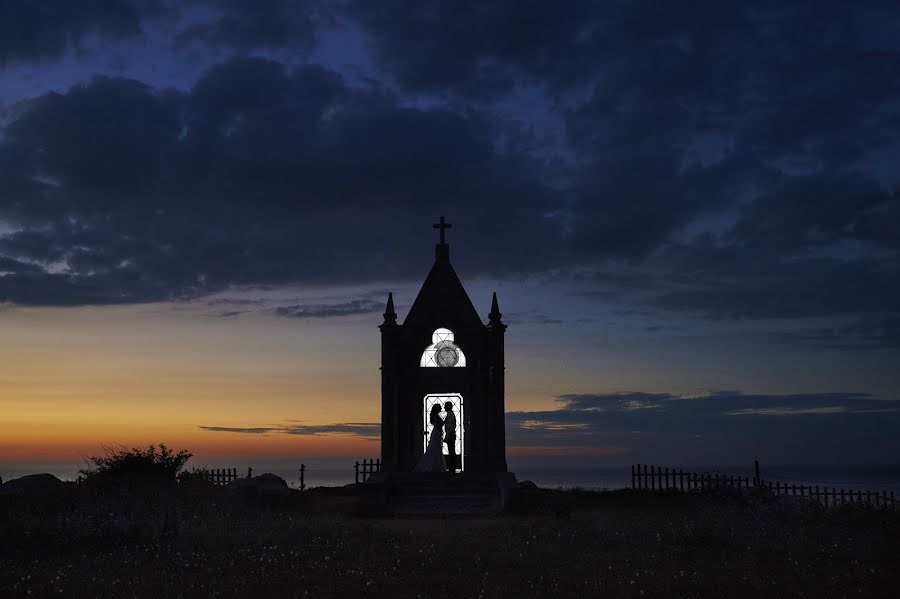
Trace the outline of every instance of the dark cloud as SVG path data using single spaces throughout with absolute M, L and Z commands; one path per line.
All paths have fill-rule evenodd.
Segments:
M 217 48 L 242 54 L 259 49 L 288 49 L 307 54 L 316 44 L 316 31 L 320 24 L 334 22 L 328 4 L 315 0 L 256 0 L 249 2 L 234 0 L 81 0 L 76 3 L 63 0 L 0 0 L 0 65 L 27 62 L 58 61 L 71 49 L 80 50 L 87 40 L 105 44 L 142 35 L 150 21 L 163 26 L 182 50 Z
M 255 434 L 276 433 L 303 436 L 314 436 L 319 435 L 342 434 L 356 436 L 366 439 L 377 439 L 380 435 L 380 423 L 336 423 L 320 425 L 289 424 L 276 427 L 233 427 L 211 426 L 198 426 L 203 431 Z
M 380 423 L 336 423 L 338 424 L 316 425 L 303 425 L 297 424 L 286 426 L 282 432 L 293 435 L 301 435 L 344 434 L 356 436 L 367 439 L 375 439 L 380 438 L 380 433 L 381 427 Z
M 337 317 L 361 314 L 368 314 L 383 311 L 385 306 L 384 302 L 366 299 L 358 299 L 347 302 L 334 304 L 319 304 L 282 306 L 275 309 L 276 314 L 287 317 L 307 319 Z
M 552 193 L 535 181 L 526 156 L 495 151 L 481 118 L 444 109 L 415 109 L 399 106 L 394 98 L 347 86 L 336 73 L 315 65 L 293 69 L 262 59 L 237 59 L 213 68 L 187 93 L 155 90 L 133 80 L 100 78 L 62 94 L 49 94 L 26 103 L 19 117 L 9 124 L 1 155 L 16 162 L 7 194 L 0 201 L 0 217 L 19 230 L 0 239 L 0 252 L 11 259 L 39 261 L 47 271 L 27 282 L 5 278 L 2 287 L 5 299 L 19 303 L 48 304 L 112 303 L 189 297 L 235 285 L 320 281 L 365 281 L 383 277 L 420 276 L 427 266 L 434 208 L 420 200 L 453 197 L 462 216 L 459 228 L 471 239 L 482 239 L 465 251 L 496 256 L 480 262 L 483 269 L 503 272 L 525 267 L 547 253 L 545 247 L 535 246 L 514 259 L 493 250 L 515 240 L 552 238 L 540 213 Z M 492 227 L 491 218 L 505 220 L 503 235 L 481 235 Z M 422 232 L 421 239 L 396 233 L 413 227 Z
M 556 3 L 509 1 L 480 2 L 476 1 L 444 2 L 437 0 L 428 0 L 411 5 L 400 0 L 376 3 L 359 0 L 349 3 L 349 13 L 373 35 L 380 54 L 390 67 L 390 71 L 400 84 L 412 90 L 432 92 L 453 89 L 468 97 L 489 98 L 512 88 L 520 71 L 538 75 L 564 77 L 574 70 L 572 63 L 581 63 L 586 59 L 578 51 L 578 37 L 591 34 L 595 23 L 585 19 L 592 12 L 581 2 Z
M 900 399 L 885 400 L 859 393 L 823 393 L 768 395 L 721 391 L 692 398 L 662 393 L 568 394 L 557 397 L 561 407 L 554 410 L 531 412 L 511 412 L 507 414 L 507 436 L 511 446 L 546 447 L 626 447 L 634 460 L 657 459 L 661 452 L 670 455 L 672 460 L 705 463 L 733 460 L 740 462 L 762 457 L 791 455 L 799 461 L 848 462 L 879 448 L 887 456 L 900 449 L 894 431 L 900 423 Z M 863 443 L 858 440 L 860 430 L 866 431 Z
M 249 2 L 238 0 L 195 0 L 195 3 L 211 11 L 207 21 L 191 24 L 181 31 L 176 38 L 181 45 L 200 43 L 243 51 L 261 48 L 290 48 L 308 53 L 315 44 L 317 19 L 326 16 L 320 2 L 305 0 L 256 0 Z
M 63 0 L 43 0 L 34 2 L 26 0 L 0 0 L 0 65 L 60 59 L 69 47 L 78 45 L 89 35 L 93 34 L 114 39 L 136 35 L 142 32 L 141 22 L 144 18 L 155 15 L 162 10 L 163 1 L 153 0 L 81 0 L 74 2 Z
M 662 307 L 672 310 L 689 311 L 713 318 L 792 318 L 842 316 L 893 311 L 900 300 L 900 284 L 896 276 L 896 265 L 891 258 L 880 258 L 876 256 L 818 257 L 787 257 L 760 252 L 744 247 L 721 247 L 706 241 L 698 240 L 691 244 L 669 248 L 657 258 L 656 265 L 661 273 L 649 300 Z M 664 269 L 677 275 L 667 276 Z
M 0 272 L 7 276 L 11 274 L 30 273 L 38 273 L 42 272 L 42 269 L 36 265 L 5 257 L 0 256 Z
M 778 255 L 833 246 L 847 241 L 866 242 L 889 249 L 896 249 L 900 238 L 900 226 L 889 217 L 900 213 L 900 198 L 885 191 L 871 180 L 866 180 L 854 173 L 818 173 L 814 175 L 781 177 L 752 202 L 743 206 L 729 235 L 743 246 L 750 246 Z
M 212 306 L 261 306 L 265 304 L 267 300 L 259 299 L 233 298 L 215 298 L 206 302 L 207 305 Z
M 225 432 L 251 434 L 262 434 L 280 431 L 278 428 L 264 427 L 233 427 L 211 426 L 199 426 L 200 430 L 215 432 Z
M 189 90 L 160 90 L 130 79 L 101 79 L 19 105 L 0 139 L 0 216 L 14 231 L 0 237 L 0 255 L 12 266 L 0 281 L 0 300 L 36 304 L 116 303 L 193 297 L 235 286 L 420 279 L 428 263 L 429 221 L 443 211 L 458 225 L 451 234 L 455 263 L 466 266 L 467 276 L 505 276 L 546 271 L 596 273 L 596 291 L 626 302 L 712 318 L 835 318 L 834 325 L 799 335 L 822 343 L 893 347 L 900 300 L 900 208 L 895 175 L 882 165 L 897 162 L 893 131 L 900 127 L 900 49 L 893 34 L 900 17 L 892 3 L 872 0 L 848 6 L 767 1 L 748 5 L 653 3 L 438 2 L 349 2 L 339 12 L 353 27 L 360 25 L 373 45 L 377 77 L 352 85 L 330 68 L 308 64 L 294 68 L 263 58 L 235 58 L 209 68 Z M 337 23 L 318 3 L 274 1 L 265 3 L 197 2 L 182 40 L 234 50 L 292 48 L 305 53 L 315 42 L 319 23 Z M 122 35 L 137 30 L 156 5 L 109 11 Z M 72 31 L 108 30 L 90 2 Z M 516 113 L 523 92 L 539 106 L 535 116 Z M 49 57 L 54 54 L 22 50 L 16 56 Z M 168 14 L 180 28 L 186 21 L 175 12 Z
M 219 317 L 224 318 L 232 318 L 248 312 L 247 310 L 233 310 L 229 311 L 225 311 L 218 314 Z
M 895 349 L 900 348 L 900 317 L 895 313 L 870 313 L 858 318 L 854 318 L 848 323 L 825 327 L 813 327 L 794 334 L 804 340 L 828 347 L 840 349 Z

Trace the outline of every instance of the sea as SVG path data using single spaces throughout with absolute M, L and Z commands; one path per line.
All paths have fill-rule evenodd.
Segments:
M 765 464 L 760 467 L 763 480 L 787 484 L 806 485 L 859 490 L 874 490 L 900 493 L 900 464 L 799 464 L 769 465 Z M 543 488 L 602 490 L 624 489 L 631 486 L 631 465 L 589 466 L 558 464 L 537 464 L 524 460 L 510 460 L 509 467 L 520 481 L 528 480 Z M 304 484 L 306 488 L 343 486 L 355 482 L 355 460 L 351 457 L 304 460 Z M 277 459 L 266 462 L 252 462 L 241 461 L 189 464 L 194 467 L 221 468 L 237 468 L 238 476 L 246 476 L 251 468 L 253 475 L 270 472 L 284 478 L 292 488 L 300 488 L 300 461 Z M 7 481 L 24 475 L 47 472 L 65 480 L 75 480 L 79 469 L 86 467 L 83 462 L 0 462 L 0 480 Z M 704 465 L 682 466 L 687 471 L 699 473 L 721 473 L 753 479 L 753 464 L 745 465 Z

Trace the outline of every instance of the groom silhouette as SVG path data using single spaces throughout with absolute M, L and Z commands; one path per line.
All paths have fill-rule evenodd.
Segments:
M 456 467 L 456 449 L 455 445 L 456 441 L 456 418 L 453 411 L 453 402 L 447 401 L 444 405 L 446 416 L 444 420 L 444 443 L 447 443 L 448 453 L 446 460 L 447 470 L 451 473 L 455 473 Z

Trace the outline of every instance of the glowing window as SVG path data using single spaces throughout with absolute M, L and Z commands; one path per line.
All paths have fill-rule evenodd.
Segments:
M 454 336 L 453 332 L 445 328 L 437 328 L 432 335 L 432 344 L 426 348 L 422 355 L 420 362 L 420 367 L 466 367 L 466 362 L 465 354 L 454 342 Z

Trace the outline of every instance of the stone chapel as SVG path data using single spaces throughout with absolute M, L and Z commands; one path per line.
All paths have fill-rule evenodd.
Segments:
M 504 417 L 504 337 L 507 326 L 502 322 L 497 297 L 494 293 L 486 324 L 481 320 L 450 261 L 450 247 L 446 240 L 446 230 L 452 226 L 442 217 L 434 226 L 439 232 L 439 241 L 435 249 L 435 261 L 405 319 L 400 323 L 394 307 L 393 296 L 389 294 L 381 330 L 381 396 L 382 406 L 381 455 L 382 473 L 410 473 L 422 455 L 430 432 L 429 411 L 434 403 L 452 403 L 456 419 L 456 472 L 495 474 L 507 472 Z

